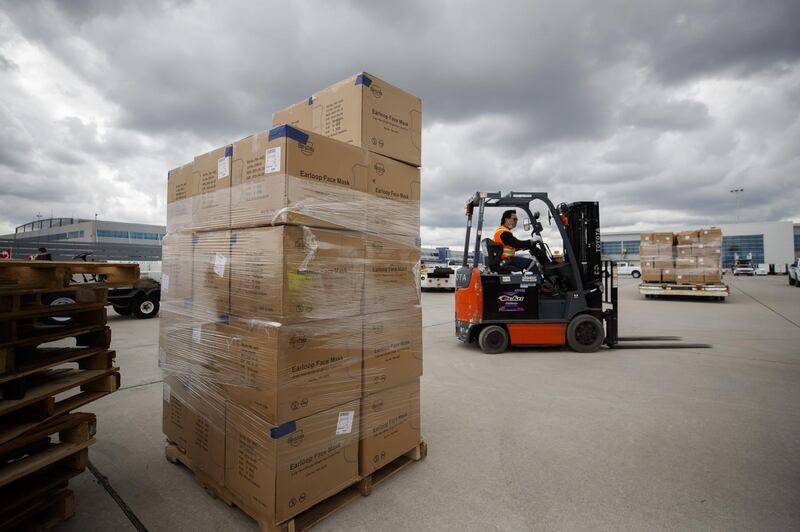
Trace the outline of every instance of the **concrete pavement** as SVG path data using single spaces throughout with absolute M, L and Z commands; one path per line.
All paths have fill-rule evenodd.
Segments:
M 452 293 L 423 293 L 425 369 L 422 385 L 423 428 L 430 456 L 324 522 L 318 530 L 705 530 L 799 529 L 800 521 L 800 288 L 789 287 L 785 277 L 728 278 L 733 291 L 728 303 L 642 299 L 632 279 L 621 281 L 621 335 L 679 335 L 692 342 L 711 342 L 713 349 L 617 350 L 584 355 L 561 350 L 513 350 L 501 355 L 484 355 L 474 346 L 464 346 L 454 339 Z M 113 342 L 122 371 L 124 388 L 88 407 L 98 415 L 97 443 L 91 448 L 90 459 L 118 496 L 116 502 L 88 471 L 73 481 L 77 514 L 62 530 L 134 530 L 133 520 L 150 530 L 257 530 L 256 524 L 238 510 L 208 496 L 184 468 L 165 462 L 161 429 L 162 390 L 157 362 L 157 320 L 138 321 L 112 313 Z

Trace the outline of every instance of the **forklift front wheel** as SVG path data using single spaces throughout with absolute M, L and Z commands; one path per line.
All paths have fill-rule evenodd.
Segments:
M 487 354 L 498 354 L 504 352 L 507 348 L 509 344 L 509 338 L 506 329 L 498 325 L 491 325 L 482 329 L 478 336 L 478 343 L 483 352 Z
M 597 351 L 604 341 L 605 337 L 603 323 L 597 318 L 588 314 L 581 314 L 572 319 L 567 329 L 567 343 L 572 350 L 585 353 Z

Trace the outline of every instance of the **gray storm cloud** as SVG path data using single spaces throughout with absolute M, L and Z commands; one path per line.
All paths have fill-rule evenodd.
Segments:
M 0 233 L 32 219 L 37 212 L 135 221 L 164 222 L 166 171 L 208 149 L 269 127 L 272 112 L 354 72 L 368 69 L 424 99 L 422 239 L 425 244 L 460 244 L 464 199 L 476 190 L 547 190 L 556 201 L 600 200 L 604 227 L 615 228 L 733 221 L 737 216 L 730 188 L 745 186 L 742 219 L 763 220 L 799 219 L 800 71 L 800 4 L 796 2 L 441 2 L 370 3 L 188 2 L 0 2 Z

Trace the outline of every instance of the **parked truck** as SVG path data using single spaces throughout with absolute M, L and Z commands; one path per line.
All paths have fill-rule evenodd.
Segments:
M 795 262 L 790 266 L 788 271 L 789 281 L 789 285 L 800 287 L 800 258 L 796 258 Z

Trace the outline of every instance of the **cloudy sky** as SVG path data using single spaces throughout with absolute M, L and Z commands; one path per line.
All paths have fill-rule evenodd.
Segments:
M 271 126 L 271 113 L 353 73 L 366 70 L 423 98 L 423 244 L 459 244 L 463 236 L 463 201 L 476 189 L 548 191 L 555 201 L 599 200 L 605 229 L 707 224 L 743 220 L 800 220 L 800 1 L 540 2 L 266 2 L 253 0 L 230 2 L 72 0 L 68 2 L 0 1 L 0 234 L 41 214 L 164 223 L 167 170 L 190 160 L 191 156 Z M 743 187 L 740 212 L 730 189 Z

